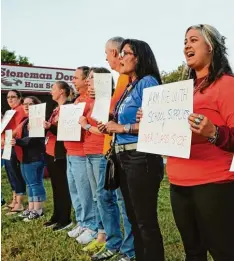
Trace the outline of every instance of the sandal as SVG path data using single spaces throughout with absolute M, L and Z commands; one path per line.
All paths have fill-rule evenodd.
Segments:
M 14 209 L 16 210 L 12 209 L 8 212 L 7 211 L 6 216 L 14 215 L 20 213 L 25 209 L 23 208 L 19 209 Z

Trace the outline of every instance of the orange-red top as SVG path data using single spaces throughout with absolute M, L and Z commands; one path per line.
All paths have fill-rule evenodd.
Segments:
M 72 156 L 85 156 L 83 145 L 85 133 L 86 132 L 83 128 L 81 131 L 81 141 L 64 141 L 64 145 L 67 151 L 67 155 Z M 85 95 L 80 96 L 75 100 L 74 104 L 77 104 L 81 102 L 86 102 L 87 98 L 87 94 Z M 89 104 L 86 104 L 86 106 L 83 114 L 85 117 L 87 113 L 89 108 Z
M 55 136 L 51 131 L 48 131 L 46 135 L 46 153 L 49 155 L 54 157 L 55 155 L 55 145 L 57 138 L 56 134 Z M 49 121 L 52 125 L 57 125 L 58 121 L 59 113 L 59 107 L 58 107 L 54 109 L 53 113 L 52 113 L 50 118 Z
M 104 136 L 103 134 L 99 135 L 98 134 L 94 134 L 88 131 L 86 131 L 83 145 L 84 151 L 86 155 L 91 154 L 102 154 L 103 152 Z M 93 99 L 88 98 L 86 101 L 86 105 L 88 109 L 88 111 L 86 115 L 87 120 L 90 125 L 96 127 L 97 125 L 97 121 L 92 118 L 91 117 L 92 112 L 95 100 Z
M 12 131 L 14 131 L 16 127 L 20 124 L 25 117 L 27 117 L 27 115 L 26 115 L 22 104 L 21 104 L 16 107 L 12 109 L 16 111 L 14 115 L 10 121 L 7 125 L 5 129 L 6 130 L 12 129 Z
M 5 138 L 5 130 L 10 130 L 11 128 L 13 132 L 16 128 L 22 121 L 25 117 L 27 117 L 23 108 L 23 105 L 21 104 L 12 109 L 16 111 L 14 115 L 10 121 L 5 128 L 2 134 L 1 135 L 1 140 L 4 140 Z M 1 148 L 3 148 L 3 142 L 1 145 Z
M 234 180 L 234 173 L 229 171 L 233 156 L 232 154 L 217 147 L 209 142 L 208 142 L 207 138 L 194 134 L 192 136 L 192 141 L 190 159 L 185 159 L 173 157 L 169 157 L 167 163 L 167 171 L 169 180 L 172 184 L 184 186 L 191 186 L 195 185 Z M 194 96 L 194 112 L 196 113 L 205 115 L 209 119 L 217 126 L 225 125 L 229 127 L 234 127 L 234 77 L 225 75 L 207 88 L 204 93 L 196 92 Z

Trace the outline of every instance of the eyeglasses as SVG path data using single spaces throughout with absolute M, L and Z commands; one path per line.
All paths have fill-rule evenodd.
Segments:
M 119 57 L 122 58 L 127 55 L 134 55 L 134 53 L 132 52 L 128 52 L 123 50 L 123 52 L 122 50 L 119 54 Z
M 17 96 L 7 96 L 7 99 L 12 99 L 17 98 Z

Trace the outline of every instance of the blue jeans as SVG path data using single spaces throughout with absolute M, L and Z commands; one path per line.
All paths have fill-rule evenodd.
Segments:
M 102 158 L 103 155 L 101 154 L 92 154 L 90 155 L 86 155 L 86 160 L 87 172 L 91 188 L 92 192 L 93 199 L 95 206 L 96 225 L 99 233 L 105 233 L 103 225 L 101 219 L 97 202 L 97 186 L 99 179 L 99 170 L 100 162 Z
M 94 231 L 98 230 L 97 229 L 96 225 L 95 210 L 95 205 L 93 201 L 91 188 L 90 185 L 87 173 L 86 162 L 86 157 L 76 156 L 67 156 L 67 174 L 69 189 L 74 210 L 75 210 L 76 218 L 77 221 L 81 227 L 86 227 Z
M 26 191 L 26 185 L 22 175 L 20 167 L 20 163 L 17 158 L 16 155 L 14 148 L 12 148 L 11 160 L 5 160 L 5 168 L 12 190 L 16 192 L 17 195 L 24 195 Z
M 44 168 L 44 161 L 36 161 L 38 162 L 26 163 L 21 163 L 21 170 L 22 174 L 27 186 L 28 192 L 28 201 L 31 202 L 41 202 L 46 200 L 46 193 L 43 182 Z
M 135 256 L 132 231 L 131 230 L 131 225 L 128 220 L 122 194 L 119 188 L 115 191 L 108 191 L 104 189 L 105 177 L 106 161 L 105 157 L 102 157 L 100 164 L 99 180 L 98 185 L 97 193 L 99 212 L 100 210 L 101 219 L 105 229 L 107 238 L 106 248 L 110 250 L 120 250 L 121 253 L 126 254 L 130 258 Z M 124 238 L 122 238 L 122 234 L 120 228 L 120 209 L 122 214 L 124 229 Z M 118 207 L 117 200 L 118 199 L 119 206 Z

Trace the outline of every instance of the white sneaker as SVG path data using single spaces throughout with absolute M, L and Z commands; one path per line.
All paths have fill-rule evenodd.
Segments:
M 75 238 L 79 236 L 84 232 L 84 228 L 82 228 L 78 223 L 72 230 L 68 232 L 68 236 L 72 238 Z
M 75 239 L 79 242 L 79 243 L 84 245 L 90 243 L 94 238 L 96 234 L 96 232 L 89 229 L 85 229 L 83 233 Z

